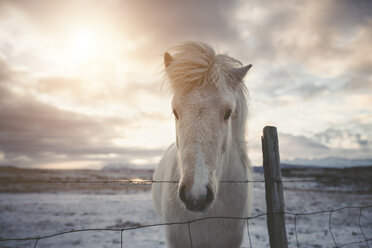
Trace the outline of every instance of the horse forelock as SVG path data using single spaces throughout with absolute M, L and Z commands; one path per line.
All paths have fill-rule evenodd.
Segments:
M 237 84 L 237 81 L 241 80 L 234 69 L 235 68 L 242 65 L 239 61 L 224 54 L 216 54 L 213 48 L 204 43 L 198 42 L 187 42 L 170 49 L 170 51 L 174 59 L 170 65 L 166 68 L 165 72 L 169 79 L 171 88 L 174 93 L 183 93 L 199 87 L 212 86 L 219 88 L 229 86 L 230 88 Z

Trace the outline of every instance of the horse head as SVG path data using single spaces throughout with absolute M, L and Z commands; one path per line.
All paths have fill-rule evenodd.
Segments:
M 215 55 L 213 49 L 202 43 L 191 43 L 181 47 L 173 56 L 168 53 L 164 55 L 165 70 L 174 93 L 172 103 L 172 107 L 175 119 L 177 156 L 180 175 L 178 190 L 178 196 L 188 210 L 195 212 L 205 212 L 211 207 L 217 194 L 222 171 L 228 166 L 229 154 L 234 136 L 238 129 L 240 120 L 245 120 L 245 116 L 240 116 L 246 109 L 240 105 L 247 104 L 241 100 L 243 85 L 242 80 L 252 65 L 242 67 L 239 61 L 225 55 Z

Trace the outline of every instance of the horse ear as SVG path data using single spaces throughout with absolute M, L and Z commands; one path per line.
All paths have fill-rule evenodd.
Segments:
M 251 64 L 238 68 L 236 68 L 235 67 L 234 72 L 237 76 L 240 81 L 242 81 L 245 76 L 249 70 L 252 66 L 252 64 Z
M 167 67 L 171 64 L 174 59 L 167 51 L 164 55 L 164 61 L 165 67 Z

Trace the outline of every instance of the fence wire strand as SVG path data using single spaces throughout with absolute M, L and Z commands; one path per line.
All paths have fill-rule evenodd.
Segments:
M 190 242 L 190 248 L 193 248 L 192 233 L 191 235 L 190 221 L 188 224 L 188 231 Z
M 249 228 L 249 220 L 247 217 L 247 233 L 249 241 L 250 247 L 251 248 L 252 248 L 251 238 Z
M 366 235 L 363 230 L 361 224 L 361 220 L 362 212 L 364 208 L 363 206 L 362 208 L 360 208 L 359 216 L 358 220 L 358 224 L 360 231 L 362 234 L 365 240 L 367 247 L 368 248 L 369 248 L 368 240 Z
M 295 235 L 297 247 L 299 247 L 299 244 L 297 230 L 297 225 L 296 220 L 297 222 L 297 216 L 299 215 L 295 214 L 294 221 L 294 225 Z
M 329 213 L 328 229 L 331 235 L 335 247 L 338 248 L 356 244 L 366 243 L 367 247 L 369 248 L 368 242 L 372 240 L 372 238 L 367 237 L 362 227 L 361 223 L 362 211 L 367 208 L 372 208 L 372 205 L 358 206 L 349 206 L 333 209 L 299 213 L 289 212 L 285 211 L 278 214 L 290 215 L 294 216 L 294 225 L 296 244 L 298 248 L 300 247 L 297 228 L 297 216 L 306 216 L 320 214 Z M 43 236 L 19 238 L 0 238 L 0 242 L 11 241 L 35 241 L 34 248 L 36 248 L 40 240 L 73 233 L 105 231 L 114 232 L 120 232 L 120 242 L 121 248 L 124 248 L 124 240 L 123 235 L 124 231 L 146 228 L 153 227 L 179 225 L 187 225 L 190 242 L 190 247 L 193 248 L 193 244 L 191 226 L 192 223 L 206 220 L 219 219 L 241 220 L 245 220 L 247 224 L 247 232 L 249 244 L 251 248 L 253 247 L 249 228 L 249 220 L 258 218 L 263 216 L 267 216 L 267 213 L 261 213 L 254 216 L 248 217 L 221 216 L 207 217 L 180 222 L 160 223 L 143 225 L 124 228 L 90 228 L 65 231 Z M 332 230 L 332 217 L 334 212 L 341 211 L 345 209 L 359 209 L 358 224 L 360 232 L 364 239 L 357 241 L 341 244 L 337 243 Z M 0 183 L 6 182 L 9 183 L 72 183 L 96 183 L 107 184 L 111 183 L 120 184 L 143 185 L 150 185 L 156 183 L 178 183 L 178 180 L 157 180 L 134 178 L 136 179 L 95 180 L 87 180 L 83 179 L 71 180 L 22 180 L 18 181 L 6 180 L 0 180 Z M 296 182 L 316 182 L 330 180 L 326 178 L 316 179 L 292 180 L 282 180 L 277 182 L 289 183 Z M 220 183 L 265 183 L 265 180 L 246 180 L 236 181 L 224 180 Z
M 22 179 L 20 180 L 12 180 L 1 178 L 0 183 L 8 183 L 6 184 L 13 183 L 11 184 L 28 183 L 32 184 L 35 183 L 37 184 L 42 183 L 49 183 L 53 184 L 64 183 L 89 184 L 108 184 L 141 185 L 147 185 L 167 183 L 177 184 L 180 182 L 177 180 L 162 180 L 142 179 L 138 178 L 130 179 L 119 179 L 97 180 L 78 179 L 70 180 L 39 180 L 41 179 L 35 180 L 31 179 L 27 180 Z M 306 179 L 284 180 L 275 180 L 274 182 L 290 183 L 307 182 L 323 182 L 332 181 L 332 178 L 319 178 L 315 179 Z M 222 180 L 218 182 L 222 183 L 265 183 L 265 180 Z
M 39 239 L 38 237 L 35 241 L 34 248 L 38 247 L 37 246 L 37 244 L 39 240 Z
M 331 223 L 333 210 L 332 209 L 329 213 L 329 227 L 328 227 L 333 241 L 335 245 L 335 247 L 339 248 L 338 247 L 338 246 L 336 242 L 335 238 L 332 231 Z

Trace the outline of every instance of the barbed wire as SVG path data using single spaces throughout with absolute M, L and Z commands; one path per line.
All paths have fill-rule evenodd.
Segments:
M 369 248 L 368 242 L 372 241 L 372 237 L 367 237 L 362 227 L 361 222 L 361 218 L 363 209 L 372 208 L 372 203 L 371 205 L 357 206 L 348 206 L 334 209 L 322 210 L 311 212 L 303 212 L 297 213 L 285 211 L 286 212 L 278 212 L 273 214 L 279 214 L 290 215 L 294 216 L 294 228 L 295 232 L 296 244 L 298 248 L 300 247 L 298 238 L 297 223 L 297 216 L 306 216 L 320 214 L 329 213 L 328 230 L 330 231 L 333 242 L 335 248 L 339 248 L 349 246 L 349 245 L 365 243 L 367 246 Z M 233 220 L 245 220 L 247 224 L 247 234 L 249 242 L 251 248 L 253 248 L 251 238 L 249 227 L 249 220 L 255 219 L 260 217 L 267 216 L 267 213 L 261 213 L 254 216 L 248 217 L 224 216 L 218 216 L 199 218 L 191 220 L 185 221 L 174 222 L 164 223 L 159 223 L 143 225 L 121 228 L 94 228 L 78 229 L 66 231 L 58 232 L 53 234 L 41 236 L 32 237 L 16 238 L 0 238 L 0 242 L 13 241 L 30 241 L 35 240 L 34 248 L 36 248 L 39 241 L 40 240 L 46 239 L 54 237 L 73 233 L 88 232 L 92 231 L 96 232 L 99 231 L 120 232 L 121 238 L 121 246 L 122 248 L 124 243 L 123 238 L 123 232 L 131 230 L 147 228 L 152 227 L 167 226 L 178 225 L 187 225 L 188 230 L 188 234 L 190 241 L 190 247 L 193 248 L 193 245 L 191 229 L 191 224 L 197 222 L 208 220 L 226 219 Z M 358 225 L 360 232 L 364 239 L 365 240 L 360 240 L 341 244 L 337 242 L 335 237 L 332 231 L 332 213 L 341 211 L 347 209 L 359 209 Z
M 64 180 L 44 179 L 46 180 L 38 179 L 28 179 L 24 180 L 24 179 L 19 180 L 5 179 L 0 179 L 0 183 L 11 183 L 15 184 L 24 183 L 47 183 L 56 184 L 61 183 L 94 184 L 125 184 L 142 185 L 146 185 L 168 183 L 177 184 L 180 182 L 177 180 L 158 180 L 137 178 L 125 179 L 112 179 L 98 180 L 84 179 Z M 305 182 L 321 182 L 332 181 L 332 178 L 319 178 L 315 179 L 304 179 L 282 180 L 275 180 L 274 182 L 290 183 Z M 265 183 L 265 180 L 224 180 L 218 181 L 221 183 Z

